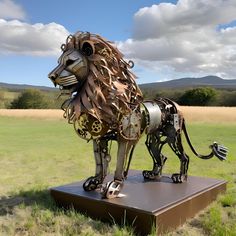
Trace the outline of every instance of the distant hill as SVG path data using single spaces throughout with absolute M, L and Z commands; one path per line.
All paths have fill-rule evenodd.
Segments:
M 36 89 L 46 91 L 51 91 L 56 90 L 56 88 L 43 86 L 25 85 L 27 84 L 14 84 L 4 83 L 0 82 L 0 88 L 3 88 L 11 90 L 17 90 L 32 89 Z
M 160 88 L 164 89 L 183 88 L 201 87 L 208 86 L 215 88 L 226 89 L 236 89 L 236 79 L 232 80 L 226 80 L 216 76 L 204 76 L 206 77 L 196 78 L 184 78 L 173 80 L 162 82 L 149 83 L 145 84 L 141 84 L 140 87 L 142 89 L 160 89 Z
M 154 90 L 157 89 L 162 89 L 187 88 L 198 87 L 209 86 L 214 88 L 227 89 L 236 89 L 236 79 L 234 80 L 226 80 L 216 76 L 204 76 L 206 77 L 196 78 L 184 78 L 173 80 L 162 82 L 149 83 L 145 84 L 139 84 L 140 88 L 145 90 L 148 89 Z M 49 87 L 43 86 L 37 86 L 22 84 L 15 84 L 1 83 L 0 81 L 0 88 L 4 88 L 12 90 L 17 90 L 28 89 L 32 88 L 47 91 L 58 91 L 58 88 Z

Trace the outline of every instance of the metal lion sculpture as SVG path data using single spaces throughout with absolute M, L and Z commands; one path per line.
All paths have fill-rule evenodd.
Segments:
M 209 159 L 214 156 L 218 157 L 221 160 L 225 160 L 227 155 L 227 149 L 215 142 L 210 147 L 211 151 L 209 155 L 199 155 L 195 150 L 190 141 L 186 128 L 184 119 L 178 105 L 169 99 L 165 98 L 160 98 L 155 100 L 143 101 L 143 96 L 138 86 L 135 81 L 136 77 L 130 70 L 134 65 L 132 61 L 126 62 L 121 53 L 112 43 L 97 35 L 86 32 L 78 32 L 73 35 L 68 36 L 66 43 L 61 46 L 63 52 L 58 61 L 58 65 L 48 76 L 55 86 L 59 85 L 61 92 L 70 96 L 62 105 L 64 112 L 64 117 L 73 125 L 76 132 L 80 137 L 88 141 L 92 140 L 96 167 L 95 175 L 89 178 L 84 182 L 83 187 L 85 191 L 91 191 L 99 188 L 101 193 L 104 198 L 114 198 L 118 196 L 122 188 L 124 181 L 127 176 L 134 149 L 142 134 L 146 133 L 146 146 L 153 160 L 153 166 L 152 170 L 143 170 L 143 177 L 148 180 L 153 180 L 161 177 L 163 167 L 167 159 L 162 153 L 162 148 L 167 143 L 173 151 L 178 157 L 180 161 L 180 172 L 172 175 L 172 179 L 174 183 L 181 183 L 187 180 L 187 174 L 189 162 L 189 157 L 185 152 L 182 143 L 181 136 L 182 130 L 185 135 L 187 141 L 194 154 L 200 158 L 205 159 Z M 108 142 L 112 140 L 116 140 L 118 145 L 116 169 L 114 175 L 114 180 L 107 183 L 103 183 L 111 157 L 109 151 Z

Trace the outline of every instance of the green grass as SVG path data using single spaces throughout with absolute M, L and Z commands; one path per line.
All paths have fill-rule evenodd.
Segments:
M 48 188 L 82 179 L 94 174 L 94 164 L 92 148 L 92 144 L 78 138 L 74 132 L 72 126 L 63 121 L 8 117 L 0 117 L 0 218 L 0 235 L 133 235 L 132 230 L 128 226 L 121 228 L 116 225 L 109 225 L 91 219 L 72 210 L 64 211 L 56 207 L 49 195 Z M 227 162 L 222 162 L 215 158 L 205 161 L 194 157 L 184 141 L 186 150 L 190 157 L 189 175 L 205 176 L 228 180 L 227 192 L 223 195 L 205 211 L 179 229 L 169 235 L 175 234 L 190 235 L 199 235 L 199 231 L 203 235 L 236 235 L 236 156 L 236 124 L 223 124 L 193 123 L 188 125 L 189 134 L 194 145 L 198 151 L 204 154 L 209 152 L 208 145 L 214 141 L 218 141 L 227 146 L 230 152 Z M 151 168 L 152 163 L 142 138 L 135 151 L 131 169 L 144 169 Z M 179 170 L 179 159 L 166 147 L 164 151 L 168 158 L 164 172 L 173 173 Z M 110 167 L 110 173 L 114 172 L 116 146 L 115 141 L 112 146 L 112 154 L 113 158 Z

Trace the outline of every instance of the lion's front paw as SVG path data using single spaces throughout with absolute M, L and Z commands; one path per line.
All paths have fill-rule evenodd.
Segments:
M 172 175 L 171 178 L 174 184 L 175 183 L 182 183 L 186 181 L 187 181 L 187 176 L 177 173 L 176 173 Z
M 103 198 L 107 198 L 110 199 L 118 197 L 118 196 L 120 192 L 122 187 L 122 183 L 115 181 L 111 181 L 103 185 L 101 189 L 101 193 L 103 197 Z
M 101 179 L 95 176 L 92 176 L 90 177 L 85 181 L 83 185 L 83 189 L 86 191 L 92 191 L 96 189 L 102 182 Z

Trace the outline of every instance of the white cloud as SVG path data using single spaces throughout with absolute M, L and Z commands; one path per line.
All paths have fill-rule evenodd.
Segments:
M 65 40 L 69 33 L 63 26 L 55 23 L 44 24 L 38 23 L 33 25 L 16 20 L 7 21 L 7 20 L 0 19 L 0 33 L 1 31 L 0 40 L 0 54 L 18 54 L 40 56 L 49 56 L 58 55 L 60 52 L 60 48 L 61 44 L 65 42 Z
M 0 0 L 0 18 L 7 19 L 21 19 L 21 20 L 25 19 L 26 14 L 21 6 L 15 3 L 11 0 Z
M 61 44 L 65 42 L 65 40 L 69 33 L 62 25 L 55 23 L 44 24 L 40 23 L 34 24 L 23 22 L 26 18 L 26 14 L 24 10 L 20 5 L 15 3 L 11 0 L 0 0 L 0 54 L 16 54 L 36 56 L 52 56 L 60 54 L 60 48 Z
M 171 77 L 179 73 L 199 75 L 213 74 L 224 75 L 224 78 L 236 78 L 236 27 L 232 26 L 221 30 L 218 26 L 230 23 L 236 19 L 236 0 L 179 0 L 176 5 L 169 3 L 162 3 L 149 7 L 141 8 L 134 16 L 134 22 L 133 37 L 124 42 L 120 42 L 118 46 L 127 57 L 131 58 L 136 62 L 143 67 L 147 67 L 162 74 L 166 69 Z

